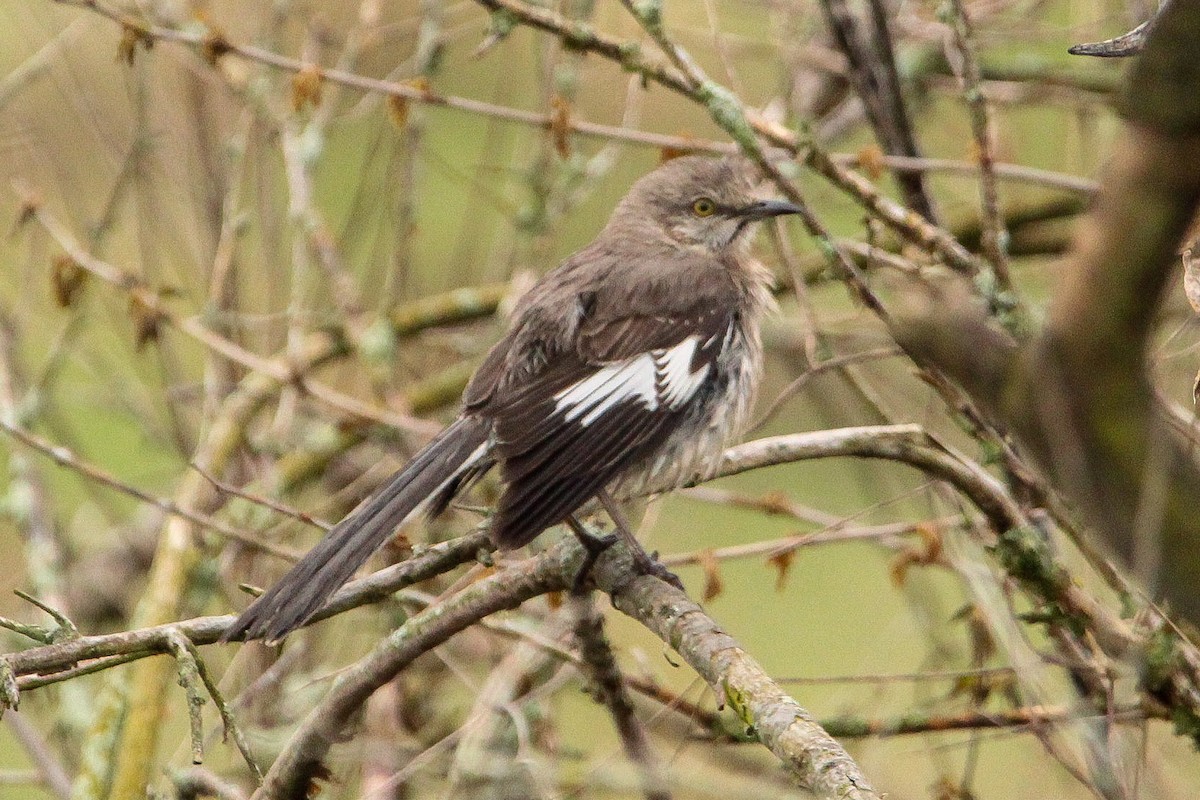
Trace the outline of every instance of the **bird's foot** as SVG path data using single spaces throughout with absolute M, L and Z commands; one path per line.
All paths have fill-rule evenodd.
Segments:
M 684 592 L 683 583 L 679 577 L 658 560 L 658 552 L 648 553 L 640 548 L 634 551 L 635 561 L 640 573 L 658 578 Z
M 598 557 L 610 547 L 618 541 L 619 537 L 614 534 L 610 534 L 599 536 L 585 532 L 581 534 L 579 530 L 575 530 L 576 537 L 585 550 L 585 557 L 572 583 L 571 593 L 577 595 L 585 594 L 588 589 L 587 583 Z

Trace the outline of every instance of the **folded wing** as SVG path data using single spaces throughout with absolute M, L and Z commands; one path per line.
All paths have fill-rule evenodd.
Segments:
M 505 487 L 491 526 L 493 539 L 504 549 L 522 546 L 547 527 L 557 524 L 621 475 L 638 467 L 671 436 L 686 432 L 688 422 L 706 413 L 708 399 L 721 389 L 720 353 L 728 344 L 735 318 L 730 312 L 706 309 L 691 316 L 630 316 L 584 323 L 579 332 L 577 353 L 557 354 L 550 364 L 518 385 L 500 388 L 481 411 L 492 420 L 495 439 L 494 455 L 498 458 Z

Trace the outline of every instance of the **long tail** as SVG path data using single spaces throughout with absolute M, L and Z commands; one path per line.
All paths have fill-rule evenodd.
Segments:
M 364 501 L 338 524 L 283 577 L 244 611 L 222 638 L 226 641 L 263 638 L 272 643 L 307 622 L 325 603 L 392 534 L 398 526 L 429 502 L 441 505 L 461 480 L 487 458 L 487 424 L 477 419 L 463 417 L 454 422 L 424 448 L 383 487 Z

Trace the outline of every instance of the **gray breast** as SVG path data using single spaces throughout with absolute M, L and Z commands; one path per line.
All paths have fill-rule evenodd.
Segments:
M 716 390 L 705 394 L 693 413 L 676 429 L 649 462 L 617 481 L 609 490 L 616 497 L 630 497 L 652 492 L 663 492 L 713 475 L 719 466 L 725 449 L 743 433 L 753 406 L 762 370 L 762 348 L 756 319 L 733 325 L 717 362 Z

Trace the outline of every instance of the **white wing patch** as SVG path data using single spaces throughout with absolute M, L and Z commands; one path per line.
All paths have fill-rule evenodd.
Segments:
M 581 424 L 587 426 L 621 401 L 633 398 L 639 399 L 647 409 L 657 408 L 656 368 L 652 354 L 647 353 L 602 368 L 592 375 L 555 394 L 556 411 L 563 412 L 566 421 L 574 421 L 582 416 Z
M 711 369 L 708 363 L 693 373 L 691 366 L 700 338 L 693 334 L 673 347 L 654 350 L 604 367 L 592 375 L 554 394 L 555 411 L 563 413 L 566 421 L 578 420 L 586 427 L 624 400 L 638 400 L 649 411 L 657 410 L 661 405 L 675 411 L 696 393 Z
M 694 335 L 686 338 L 677 345 L 669 349 L 653 351 L 660 376 L 661 397 L 667 406 L 673 410 L 678 408 L 693 396 L 707 375 L 711 367 L 706 362 L 700 370 L 691 373 L 691 366 L 700 338 Z

